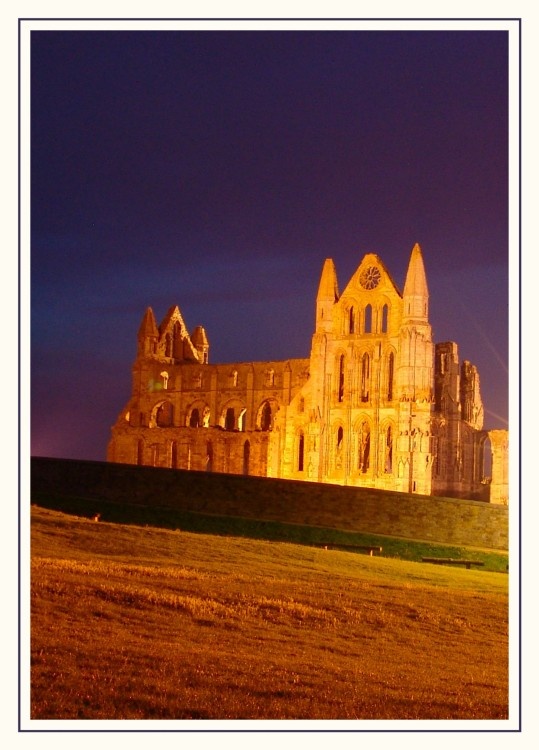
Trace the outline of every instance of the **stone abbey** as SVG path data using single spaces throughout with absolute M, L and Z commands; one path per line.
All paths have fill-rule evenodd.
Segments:
M 159 327 L 149 307 L 138 330 L 138 352 L 133 368 L 132 395 L 112 429 L 107 458 L 112 462 L 342 484 L 429 495 L 461 497 L 503 504 L 508 503 L 508 434 L 506 430 L 483 430 L 483 409 L 477 368 L 467 361 L 460 363 L 455 342 L 433 343 L 429 318 L 429 296 L 421 248 L 416 244 L 412 250 L 402 294 L 377 254 L 366 254 L 341 295 L 333 260 L 324 262 L 316 302 L 315 326 L 309 359 L 210 364 L 207 332 L 199 325 L 190 334 L 177 306 L 170 308 Z

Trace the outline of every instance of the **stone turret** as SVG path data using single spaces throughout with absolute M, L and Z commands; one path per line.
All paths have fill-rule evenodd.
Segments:
M 404 307 L 403 312 L 403 323 L 409 323 L 428 324 L 428 306 L 429 296 L 424 265 L 420 246 L 416 243 L 412 249 L 405 282 L 403 294 Z
M 209 343 L 204 326 L 197 326 L 194 330 L 191 336 L 191 341 L 199 356 L 199 361 L 204 364 L 208 364 L 209 358 Z
M 151 357 L 155 355 L 157 351 L 157 344 L 159 337 L 159 333 L 152 308 L 148 307 L 144 315 L 137 334 L 138 348 L 138 357 Z
M 333 260 L 329 258 L 325 260 L 320 280 L 316 301 L 316 332 L 328 332 L 332 330 L 332 317 L 333 307 L 338 300 L 339 296 L 337 277 L 335 266 Z
M 429 296 L 423 260 L 420 246 L 416 243 L 411 252 L 403 293 L 403 308 L 400 335 L 400 355 L 398 381 L 400 398 L 407 401 L 426 400 L 430 401 L 433 397 L 433 348 L 431 327 L 428 318 L 428 302 Z

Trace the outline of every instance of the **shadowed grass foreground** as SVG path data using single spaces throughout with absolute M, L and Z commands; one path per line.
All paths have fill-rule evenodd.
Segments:
M 357 555 L 294 545 L 93 522 L 34 507 L 32 513 L 32 719 L 507 719 L 507 575 Z

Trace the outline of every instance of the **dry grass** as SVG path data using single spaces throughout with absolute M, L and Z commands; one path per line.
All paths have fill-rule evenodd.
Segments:
M 273 543 L 97 523 L 33 507 L 32 514 L 32 719 L 506 719 L 508 702 L 507 575 L 451 568 Z

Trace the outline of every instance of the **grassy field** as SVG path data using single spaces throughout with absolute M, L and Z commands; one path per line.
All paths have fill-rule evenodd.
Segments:
M 42 508 L 32 507 L 31 652 L 31 716 L 40 719 L 506 719 L 508 708 L 508 675 L 507 574 L 457 568 L 320 549 L 297 544 L 90 521 Z

